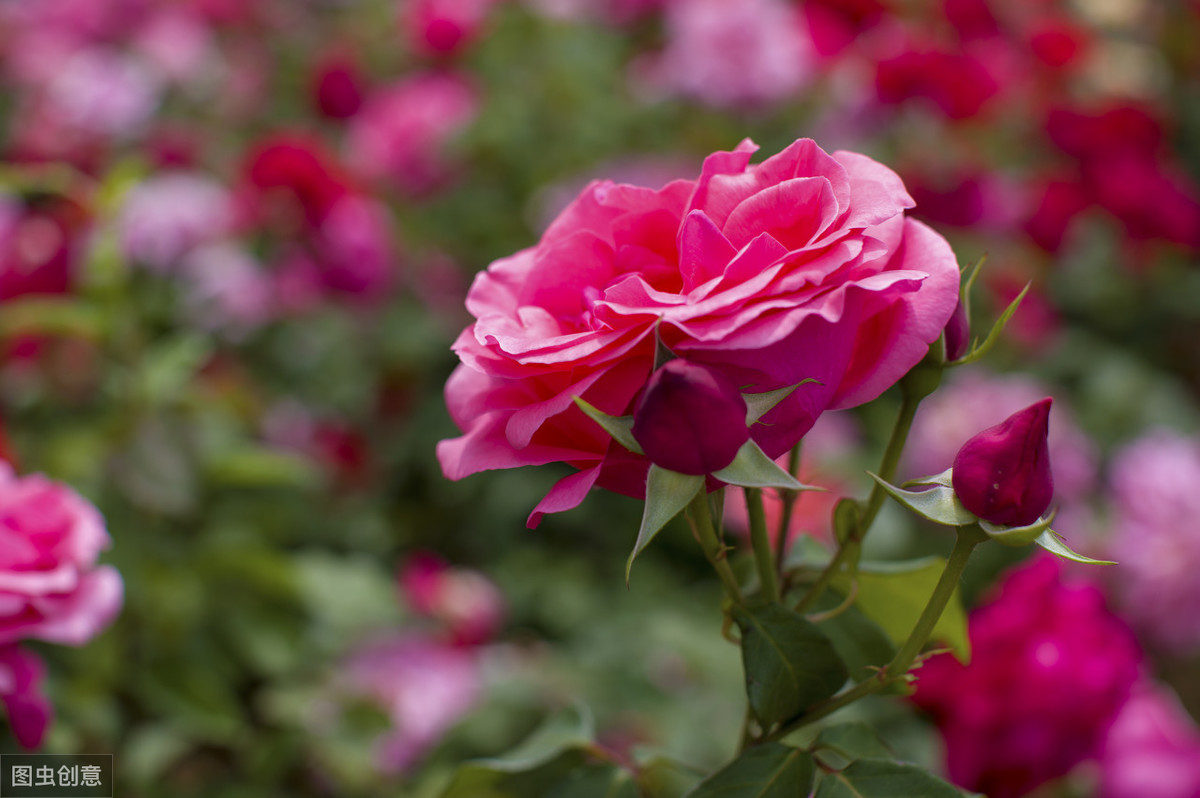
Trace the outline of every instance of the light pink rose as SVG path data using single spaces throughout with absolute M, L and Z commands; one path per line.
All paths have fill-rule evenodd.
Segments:
M 1100 758 L 1100 794 L 1105 798 L 1140 798 L 1145 795 L 1160 798 L 1193 798 L 1200 794 L 1200 730 L 1170 689 L 1144 678 L 1138 683 L 1108 732 L 1104 749 Z
M 675 354 L 718 369 L 746 392 L 768 391 L 809 380 L 752 428 L 753 439 L 773 458 L 792 448 L 824 410 L 855 406 L 876 397 L 918 362 L 949 320 L 958 300 L 958 270 L 952 250 L 941 236 L 903 214 L 913 203 L 895 172 L 864 156 L 848 152 L 826 153 L 810 140 L 801 140 L 759 164 L 750 165 L 753 142 L 707 157 L 698 180 L 677 180 L 660 189 L 593 181 L 558 217 L 535 246 L 499 260 L 475 278 L 466 305 L 476 320 L 453 345 L 462 362 L 445 387 L 450 416 L 466 434 L 440 443 L 437 452 L 445 475 L 454 480 L 482 470 L 565 461 L 579 470 L 554 487 L 529 519 L 576 506 L 594 484 L 637 497 L 643 495 L 648 461 L 622 448 L 572 403 L 578 395 L 609 414 L 628 415 L 653 368 L 656 329 Z
M 110 566 L 96 566 L 97 555 L 110 541 L 98 510 L 69 488 L 37 474 L 18 478 L 7 464 L 0 464 L 0 645 L 31 638 L 71 645 L 82 645 L 112 621 L 122 604 L 123 588 L 119 573 Z

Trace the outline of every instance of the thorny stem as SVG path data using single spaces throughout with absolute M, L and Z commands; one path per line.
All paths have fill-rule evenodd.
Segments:
M 718 538 L 714 527 L 707 492 L 702 488 L 689 505 L 687 517 L 694 535 L 699 542 L 707 558 L 721 580 L 730 599 L 735 605 L 742 606 L 744 601 L 738 581 L 729 564 L 727 557 L 727 550 Z

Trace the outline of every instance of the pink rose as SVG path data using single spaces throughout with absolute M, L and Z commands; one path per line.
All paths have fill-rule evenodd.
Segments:
M 0 703 L 3 703 L 14 735 L 21 746 L 27 749 L 35 749 L 40 746 L 53 715 L 53 708 L 41 689 L 45 674 L 44 666 L 38 657 L 14 644 L 0 645 Z
M 122 603 L 122 582 L 115 568 L 95 565 L 99 551 L 110 543 L 99 512 L 71 489 L 37 474 L 18 478 L 7 464 L 0 465 L 0 645 L 30 638 L 71 645 L 82 645 L 113 620 Z
M 438 458 L 447 477 L 455 480 L 483 470 L 566 461 L 579 471 L 556 485 L 529 519 L 576 506 L 594 484 L 640 498 L 650 461 L 624 449 L 573 404 L 577 395 L 612 416 L 630 413 L 654 366 L 655 330 L 677 355 L 712 367 L 748 393 L 775 390 L 810 379 L 751 428 L 753 439 L 773 458 L 792 448 L 824 410 L 854 406 L 875 398 L 919 361 L 950 318 L 958 301 L 958 268 L 946 240 L 903 214 L 913 203 L 895 172 L 864 156 L 848 152 L 826 153 L 810 140 L 800 140 L 760 164 L 749 165 L 755 146 L 750 141 L 707 158 L 698 179 L 674 181 L 660 189 L 593 181 L 555 220 L 537 245 L 495 262 L 473 282 L 466 305 L 476 320 L 453 345 L 462 362 L 445 387 L 449 412 L 465 435 L 439 443 Z
M 1048 443 L 1049 415 L 1052 399 L 1047 397 L 1011 415 L 1003 421 L 976 434 L 961 447 L 953 463 L 952 483 L 956 494 L 966 508 L 982 519 L 998 525 L 1021 526 L 1034 523 L 1048 509 L 1053 497 L 1053 482 Z

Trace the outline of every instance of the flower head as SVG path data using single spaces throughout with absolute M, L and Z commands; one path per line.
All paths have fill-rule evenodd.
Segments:
M 970 438 L 959 451 L 954 461 L 952 482 L 955 492 L 965 507 L 980 518 L 994 524 L 1010 526 L 1022 526 L 1034 523 L 1049 507 L 1053 494 L 1053 484 L 1048 451 L 1048 421 L 1051 399 L 1045 398 Z

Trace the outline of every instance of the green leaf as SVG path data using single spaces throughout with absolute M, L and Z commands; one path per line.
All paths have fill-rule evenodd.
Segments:
M 835 694 L 848 679 L 848 671 L 831 642 L 819 628 L 801 615 L 776 604 L 750 608 L 734 607 L 733 616 L 742 633 L 742 649 L 747 695 L 755 715 L 764 726 L 782 722 L 799 714 L 808 707 Z
M 94 306 L 74 298 L 31 296 L 5 300 L 4 311 L 0 316 L 0 338 L 8 338 L 20 335 L 59 335 L 96 340 L 100 338 L 103 330 L 103 318 Z
M 681 474 L 652 464 L 649 468 L 643 516 L 635 546 L 626 562 L 626 581 L 629 582 L 632 565 L 636 557 L 667 523 L 682 511 L 705 486 L 704 476 Z
M 982 358 L 994 347 L 1008 322 L 1015 313 L 1033 284 L 1028 282 L 1020 293 L 1007 307 L 997 320 L 982 343 L 976 345 L 968 354 L 957 360 L 947 364 L 949 366 L 958 366 L 972 363 Z
M 726 483 L 747 487 L 792 489 L 797 491 L 826 489 L 801 483 L 766 455 L 754 440 L 748 440 L 739 450 L 732 463 L 724 468 L 713 473 L 714 477 Z
M 864 721 L 855 721 L 827 727 L 821 730 L 814 744 L 813 748 L 830 747 L 851 760 L 868 758 L 891 759 L 893 755 L 872 727 Z
M 934 487 L 919 491 L 909 491 L 894 486 L 873 473 L 867 472 L 883 489 L 899 503 L 921 516 L 936 523 L 952 526 L 960 526 L 976 522 L 977 517 L 963 506 L 957 497 L 952 487 L 932 480 L 939 479 L 942 474 L 917 484 L 930 484 Z
M 630 772 L 613 764 L 603 763 L 592 763 L 576 769 L 555 785 L 545 794 L 545 798 L 639 798 L 638 789 Z
M 635 751 L 637 766 L 637 784 L 644 794 L 644 798 L 679 798 L 695 788 L 700 780 L 700 774 L 693 768 L 666 754 L 650 751 Z
M 644 454 L 643 450 L 632 435 L 633 416 L 616 417 L 603 412 L 580 397 L 576 396 L 573 401 L 581 410 L 598 424 L 606 431 L 619 443 L 634 454 Z
M 684 798 L 796 798 L 809 795 L 815 772 L 813 758 L 808 752 L 775 742 L 748 748 L 735 760 L 705 780 Z
M 1033 542 L 1061 558 L 1081 563 L 1088 564 L 1110 565 L 1117 564 L 1113 561 L 1097 560 L 1076 553 L 1069 548 L 1058 534 L 1051 529 L 1047 529 Z
M 925 607 L 945 566 L 946 560 L 940 557 L 930 557 L 901 563 L 861 563 L 857 574 L 858 594 L 855 602 L 865 615 L 877 623 L 898 646 L 908 637 Z M 956 587 L 955 594 L 935 626 L 931 638 L 950 646 L 960 661 L 967 662 L 970 656 L 970 647 L 966 626 L 966 615 L 962 607 L 960 593 Z M 831 582 L 834 588 L 843 592 L 850 590 L 850 578 L 846 575 L 839 575 Z
M 320 471 L 311 461 L 299 455 L 267 448 L 247 445 L 243 447 L 220 453 L 207 462 L 206 477 L 224 486 L 247 487 L 251 488 L 280 487 L 309 488 L 320 483 Z
M 833 616 L 817 622 L 818 627 L 829 639 L 840 657 L 847 666 L 852 679 L 859 681 L 873 674 L 875 667 L 886 665 L 897 652 L 891 639 L 880 627 L 856 606 L 852 604 Z M 815 603 L 814 609 L 818 614 L 837 609 L 845 599 L 835 590 L 828 590 Z
M 587 761 L 594 732 L 591 716 L 583 707 L 574 707 L 550 718 L 523 743 L 506 756 L 471 761 L 461 764 L 439 798 L 529 798 L 533 796 L 547 796 Z
M 154 346 L 147 354 L 142 364 L 141 375 L 142 387 L 145 396 L 151 404 L 159 404 L 178 395 L 211 355 L 214 346 L 206 336 L 188 335 L 174 338 Z
M 822 774 L 814 798 L 962 798 L 960 790 L 916 765 L 880 759 L 861 759 L 853 762 L 842 771 Z
M 810 383 L 820 383 L 816 379 L 809 378 L 793 385 L 772 391 L 753 394 L 741 394 L 748 407 L 746 426 L 752 425 L 786 398 L 798 388 L 803 385 Z

